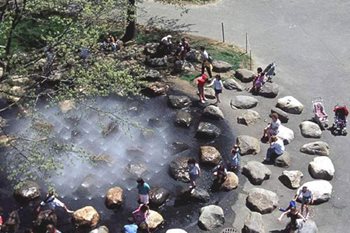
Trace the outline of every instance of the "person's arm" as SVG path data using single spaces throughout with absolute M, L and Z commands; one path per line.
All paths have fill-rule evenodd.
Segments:
M 215 80 L 214 78 L 211 83 L 206 86 L 209 87 L 210 87 L 214 84 Z
M 283 212 L 278 219 L 280 221 L 282 221 L 282 219 L 286 214 L 290 212 L 291 211 L 285 211 L 287 212 Z
M 220 82 L 221 89 L 223 89 L 223 84 L 222 80 L 218 81 Z
M 298 217 L 302 219 L 303 219 L 304 223 L 306 220 L 306 218 L 300 213 L 298 213 Z

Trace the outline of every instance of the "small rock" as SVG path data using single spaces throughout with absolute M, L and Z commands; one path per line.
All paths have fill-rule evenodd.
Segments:
M 249 82 L 253 81 L 253 80 L 255 76 L 254 72 L 250 70 L 244 69 L 237 69 L 235 73 L 235 77 L 241 81 L 246 83 Z
M 260 151 L 260 141 L 257 139 L 253 137 L 246 135 L 242 135 L 237 137 L 236 142 L 239 146 L 241 151 L 241 155 L 256 154 L 258 154 Z
M 192 116 L 190 112 L 183 110 L 181 110 L 177 112 L 175 120 L 176 125 L 183 127 L 188 127 L 186 128 L 190 127 L 190 126 L 192 122 Z
M 239 109 L 249 109 L 254 107 L 257 106 L 258 102 L 259 101 L 255 98 L 250 96 L 245 96 L 239 95 L 232 98 L 230 103 L 231 107 L 233 107 Z
M 0 135 L 0 147 L 7 147 L 11 146 L 11 144 L 14 140 L 15 142 L 15 137 L 8 136 L 4 135 Z
M 278 99 L 277 104 L 276 106 L 284 111 L 288 113 L 295 114 L 301 114 L 304 108 L 304 107 L 298 100 L 291 96 L 288 96 Z
M 237 175 L 235 173 L 231 172 L 227 172 L 227 176 L 225 181 L 221 184 L 221 189 L 227 191 L 229 191 L 238 187 L 239 183 L 239 179 Z
M 105 197 L 105 204 L 108 209 L 114 209 L 118 208 L 122 205 L 123 201 L 123 189 L 119 187 L 113 187 L 108 190 Z
M 248 196 L 246 200 L 247 207 L 252 211 L 258 212 L 262 214 L 264 214 L 271 213 L 278 205 L 278 198 L 277 194 L 271 191 L 265 189 L 259 188 L 254 188 L 249 191 Z
M 198 223 L 199 226 L 205 230 L 213 230 L 216 228 L 221 227 L 224 223 L 225 221 L 223 209 L 219 206 L 214 205 L 210 205 L 208 206 L 202 207 L 200 211 L 200 215 Z
M 213 88 L 204 88 L 204 94 L 206 98 L 210 99 L 214 99 L 216 98 L 215 96 L 215 92 Z
M 75 101 L 73 100 L 65 100 L 60 102 L 59 101 L 59 106 L 62 113 L 66 113 L 71 110 L 75 108 Z
M 166 94 L 169 89 L 169 86 L 166 84 L 162 82 L 154 82 L 149 84 L 148 84 L 145 89 L 144 88 L 142 92 L 147 96 L 152 97 L 154 97 L 164 95 Z
M 330 152 L 330 148 L 328 144 L 326 142 L 320 141 L 315 141 L 317 142 L 313 142 L 305 144 L 301 147 L 300 151 L 307 154 L 323 156 L 329 156 Z
M 155 54 L 157 51 L 158 46 L 159 48 L 159 43 L 146 43 L 144 47 L 144 52 L 146 55 Z
M 150 198 L 150 204 L 157 207 L 163 205 L 169 197 L 170 196 L 170 192 L 167 189 L 159 187 L 152 187 L 149 194 Z
M 40 191 L 40 187 L 36 182 L 32 181 L 24 181 L 15 188 L 14 192 L 14 196 L 17 201 L 21 203 L 27 203 L 36 199 L 40 197 L 41 193 Z
M 275 164 L 273 165 L 280 167 L 289 167 L 291 164 L 291 158 L 288 152 L 284 152 L 282 155 L 277 157 L 275 161 Z
M 167 67 L 167 64 L 168 60 L 167 56 L 165 56 L 161 58 L 151 58 L 147 57 L 146 60 L 146 65 L 147 65 L 154 68 Z
M 303 186 L 304 187 L 305 186 L 312 192 L 313 196 L 314 204 L 318 204 L 321 203 L 326 202 L 331 198 L 332 192 L 332 186 L 330 182 L 325 180 L 314 180 L 316 181 L 311 181 L 303 184 L 297 191 L 297 195 L 299 193 Z
M 285 144 L 290 144 L 294 139 L 294 134 L 293 130 L 292 130 L 288 128 L 283 125 L 280 125 L 279 128 L 277 136 L 278 137 L 283 140 L 284 144 L 287 145 Z
M 205 164 L 213 165 L 214 166 L 219 164 L 222 159 L 220 152 L 214 147 L 210 146 L 201 146 L 200 149 L 200 161 Z
M 241 91 L 244 89 L 235 79 L 229 78 L 231 79 L 227 79 L 223 81 L 223 85 L 226 89 L 230 90 L 234 90 Z
M 126 149 L 126 154 L 129 156 L 137 157 L 142 156 L 146 155 L 145 154 L 145 152 L 143 148 L 136 146 L 131 146 L 131 147 Z
M 147 224 L 150 230 L 151 229 L 155 229 L 161 225 L 164 221 L 163 217 L 162 216 L 162 215 L 157 212 L 153 210 L 149 210 L 149 214 L 146 220 Z
M 86 206 L 82 208 L 77 210 L 73 213 L 72 220 L 76 227 L 96 227 L 100 219 L 100 216 L 98 212 L 91 206 Z
M 309 171 L 312 177 L 316 179 L 321 179 L 330 180 L 333 178 L 335 171 L 334 165 L 333 164 L 330 158 L 325 156 L 317 156 L 319 157 L 315 157 L 309 164 Z
M 262 87 L 259 92 L 259 95 L 268 98 L 274 98 L 278 95 L 279 91 L 279 86 L 277 84 L 273 83 L 266 82 Z
M 255 124 L 261 118 L 258 112 L 257 112 L 253 110 L 247 109 L 249 110 L 244 110 L 237 118 L 237 123 L 247 125 L 247 126 Z
M 102 128 L 102 132 L 101 133 L 103 137 L 106 137 L 113 133 L 118 131 L 119 127 L 117 123 L 118 122 L 112 121 L 110 122 Z
M 209 118 L 214 119 L 224 119 L 224 115 L 222 111 L 219 107 L 212 105 L 210 105 L 206 107 L 205 108 L 203 111 L 203 115 Z
M 271 172 L 265 165 L 260 162 L 256 161 L 249 161 L 244 167 L 243 165 L 242 174 L 246 176 L 252 184 L 256 185 L 260 185 L 262 184 L 264 180 L 266 180 L 270 178 Z
M 182 181 L 185 182 L 189 182 L 188 166 L 187 163 L 190 158 L 191 157 L 176 157 L 169 165 L 170 169 L 170 173 L 172 177 L 176 180 Z
M 217 137 L 221 134 L 221 130 L 216 126 L 210 123 L 206 122 L 200 122 L 197 130 L 196 137 L 199 138 L 208 139 L 212 139 Z
M 232 69 L 232 65 L 224 61 L 216 60 L 214 60 L 212 66 L 213 64 L 213 71 L 219 73 L 225 73 L 231 70 Z
M 279 179 L 283 184 L 289 188 L 294 189 L 296 189 L 300 187 L 300 183 L 302 178 L 303 178 L 303 174 L 301 171 L 295 170 L 289 171 L 285 170 L 284 172 L 283 170 L 281 177 L 280 175 Z
M 276 113 L 278 115 L 279 119 L 281 122 L 282 123 L 288 123 L 289 119 L 289 117 L 288 113 L 284 112 L 283 110 L 279 108 L 273 107 L 271 110 L 271 114 Z
M 261 214 L 256 212 L 249 212 L 244 222 L 244 226 L 242 230 L 242 233 L 265 233 L 264 223 Z
M 315 123 L 310 121 L 305 121 L 301 123 L 299 127 L 300 127 L 301 133 L 304 137 L 311 138 L 320 138 L 322 133 L 322 132 L 318 124 Z
M 151 69 L 152 70 L 150 70 L 146 73 L 145 77 L 147 81 L 159 81 L 163 78 L 162 77 L 159 71 Z
M 181 96 L 169 95 L 168 97 L 168 101 L 169 105 L 173 108 L 178 109 L 184 108 L 190 106 L 192 102 L 190 98 L 187 96 Z

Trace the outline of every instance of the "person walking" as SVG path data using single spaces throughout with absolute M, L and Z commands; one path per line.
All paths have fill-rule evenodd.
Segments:
M 61 201 L 57 198 L 55 192 L 52 190 L 50 190 L 47 195 L 45 200 L 43 200 L 40 204 L 37 209 L 37 212 L 40 212 L 41 208 L 47 205 L 49 208 L 50 209 L 54 211 L 57 208 L 55 207 L 60 207 L 64 209 L 67 213 L 73 213 L 74 211 L 68 209 L 66 205 Z
M 221 102 L 219 96 L 220 93 L 221 95 L 223 88 L 223 84 L 221 78 L 221 76 L 220 75 L 216 75 L 214 80 L 208 85 L 208 87 L 213 86 L 214 88 L 215 93 L 216 101 L 214 104 L 220 103 Z
M 206 74 L 202 74 L 201 76 L 196 78 L 195 81 L 197 85 L 199 96 L 200 102 L 202 103 L 206 103 L 204 102 L 208 99 L 205 98 L 204 89 L 205 83 L 207 82 L 208 76 Z
M 300 200 L 302 204 L 301 207 L 301 213 L 307 220 L 309 216 L 309 205 L 313 203 L 313 195 L 311 191 L 306 187 L 308 186 L 303 186 L 302 188 L 296 196 L 295 194 L 295 200 Z M 306 213 L 307 214 L 303 215 L 304 211 L 304 206 L 305 208 Z
M 204 46 L 201 46 L 200 49 L 201 59 L 202 63 L 201 72 L 202 76 L 204 74 L 205 70 L 207 71 L 210 79 L 212 79 L 212 68 L 211 59 L 209 55 Z
M 301 228 L 302 223 L 300 220 L 306 221 L 302 214 L 300 214 L 295 206 L 291 208 L 287 211 L 282 213 L 280 217 L 277 219 L 282 222 L 282 218 L 285 216 L 289 217 L 291 219 L 289 224 L 287 225 L 286 229 L 288 233 L 292 233 Z
M 149 196 L 150 188 L 149 184 L 145 182 L 142 178 L 138 178 L 137 180 L 138 186 L 137 184 L 138 194 L 138 202 L 141 204 L 149 204 Z
M 190 181 L 190 189 L 194 189 L 196 186 L 196 180 L 201 174 L 201 170 L 198 163 L 197 163 L 195 159 L 192 158 L 188 160 L 188 169 Z
M 268 150 L 267 151 L 265 161 L 267 163 L 274 163 L 277 157 L 281 156 L 284 153 L 285 149 L 284 144 L 282 140 L 276 136 L 272 136 L 271 139 L 270 146 Z

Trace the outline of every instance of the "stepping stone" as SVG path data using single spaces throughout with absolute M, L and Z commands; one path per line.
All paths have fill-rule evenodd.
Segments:
M 333 164 L 330 158 L 325 156 L 317 156 L 319 157 L 315 157 L 309 164 L 309 171 L 311 176 L 316 179 L 321 179 L 330 180 L 333 178 L 335 171 L 334 165 Z
M 262 119 L 261 118 L 259 114 L 259 113 L 253 110 L 247 109 L 249 110 L 244 110 L 237 118 L 237 123 L 249 126 L 255 124 L 258 120 Z
M 330 148 L 328 144 L 326 142 L 320 141 L 315 141 L 317 142 L 313 142 L 305 144 L 301 147 L 300 151 L 307 154 L 323 156 L 329 156 L 330 152 Z
M 200 159 L 201 163 L 208 164 L 206 165 L 211 165 L 215 166 L 219 164 L 222 159 L 220 152 L 214 147 L 210 146 L 201 146 L 200 149 Z
M 175 124 L 178 126 L 182 127 L 186 127 L 186 128 L 190 127 L 190 126 L 192 122 L 192 116 L 190 112 L 183 110 L 181 110 L 177 112 L 175 119 Z
M 235 77 L 241 81 L 247 83 L 253 81 L 254 77 L 255 77 L 255 73 L 253 71 L 245 69 L 237 69 L 235 73 Z
M 282 155 L 276 158 L 274 165 L 280 167 L 289 167 L 291 164 L 291 158 L 288 152 L 285 151 Z
M 273 83 L 266 82 L 262 87 L 259 92 L 259 95 L 268 98 L 274 98 L 278 95 L 279 91 L 279 86 L 277 84 Z
M 254 107 L 257 106 L 258 102 L 259 101 L 255 98 L 250 96 L 245 96 L 240 95 L 233 97 L 230 102 L 231 107 L 233 107 L 239 109 L 249 109 Z
M 296 189 L 300 187 L 300 183 L 302 178 L 303 178 L 303 174 L 301 171 L 295 170 L 289 171 L 285 170 L 284 172 L 283 170 L 281 177 L 280 175 L 279 180 L 287 187 L 292 189 Z
M 252 211 L 257 212 L 261 214 L 265 214 L 273 212 L 273 211 L 278 205 L 279 200 L 277 194 L 271 191 L 265 189 L 259 188 L 252 188 L 248 193 L 247 199 L 246 200 L 246 204 L 248 208 Z
M 222 111 L 219 107 L 212 105 L 210 105 L 206 107 L 205 108 L 203 111 L 203 115 L 209 118 L 217 120 L 220 119 L 224 119 L 224 115 Z
M 224 61 L 216 60 L 214 60 L 212 66 L 213 64 L 213 71 L 219 73 L 225 73 L 231 70 L 232 69 L 232 65 Z
M 256 138 L 246 135 L 241 135 L 237 137 L 236 142 L 239 145 L 240 149 L 240 154 L 243 155 L 253 154 L 254 155 L 259 153 L 260 151 L 260 141 Z
M 170 106 L 171 107 L 177 109 L 186 108 L 184 107 L 189 107 L 192 103 L 191 99 L 187 96 L 183 96 L 169 95 L 168 98 L 168 102 Z
M 202 229 L 211 231 L 212 230 L 219 227 L 223 226 L 224 222 L 225 222 L 224 213 L 223 209 L 219 206 L 215 205 L 210 205 L 208 206 L 202 207 L 200 210 L 200 215 L 199 217 L 198 224 Z
M 256 212 L 249 212 L 244 222 L 244 226 L 242 230 L 242 233 L 265 233 L 264 222 L 260 213 Z
M 330 182 L 325 180 L 314 180 L 316 181 L 311 181 L 303 184 L 297 191 L 296 194 L 298 194 L 301 189 L 305 186 L 312 192 L 313 196 L 314 203 L 312 204 L 319 204 L 325 202 L 326 202 L 331 198 L 332 194 L 332 186 Z
M 271 175 L 271 171 L 265 165 L 260 162 L 256 161 L 249 161 L 244 167 L 243 165 L 242 174 L 246 176 L 252 184 L 257 185 L 261 185 L 265 179 L 266 180 L 269 179 Z
M 198 138 L 209 139 L 213 139 L 217 137 L 221 134 L 221 130 L 216 126 L 210 123 L 206 122 L 200 122 L 197 130 L 196 137 Z
M 302 136 L 303 136 L 307 138 L 320 138 L 322 134 L 322 130 L 320 129 L 319 125 L 313 122 L 309 121 L 305 121 L 301 123 L 299 127 L 300 127 L 301 132 Z
M 234 79 L 230 78 L 231 79 L 227 79 L 223 81 L 223 86 L 228 90 L 232 90 L 243 91 L 244 88 Z
M 284 111 L 288 113 L 295 114 L 301 114 L 304 108 L 304 106 L 295 98 L 291 96 L 288 96 L 278 99 L 277 104 L 276 106 Z
M 271 110 L 271 114 L 274 113 L 276 113 L 278 115 L 279 119 L 281 122 L 282 123 L 288 123 L 289 119 L 289 117 L 288 113 L 284 112 L 283 110 L 279 108 L 273 107 Z

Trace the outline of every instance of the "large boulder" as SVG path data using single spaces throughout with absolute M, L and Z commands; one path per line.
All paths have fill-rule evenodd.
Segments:
M 105 204 L 108 209 L 113 209 L 117 208 L 121 206 L 124 200 L 123 199 L 123 189 L 119 187 L 113 187 L 108 190 L 105 197 Z
M 209 139 L 213 139 L 217 137 L 221 134 L 221 131 L 218 127 L 213 124 L 206 122 L 200 122 L 198 128 L 197 127 L 196 137 L 198 138 Z
M 86 206 L 82 208 L 77 210 L 73 213 L 72 220 L 76 227 L 87 227 L 91 228 L 96 226 L 98 223 L 100 219 L 100 216 L 98 212 L 91 206 Z
M 285 170 L 286 171 L 283 171 L 281 176 L 279 178 L 280 181 L 287 187 L 291 189 L 296 189 L 300 187 L 301 179 L 303 178 L 303 174 L 302 172 L 297 170 L 293 170 L 289 171 Z
M 159 82 L 153 82 L 148 84 L 147 84 L 145 88 L 144 88 L 142 92 L 147 96 L 151 97 L 162 96 L 160 95 L 165 95 L 169 89 L 169 85 L 165 84 L 167 83 Z
M 222 226 L 223 225 L 225 221 L 223 209 L 219 206 L 214 205 L 210 205 L 201 208 L 200 213 L 199 221 L 198 222 L 199 226 L 205 230 L 209 230 L 210 231 Z
M 168 102 L 171 107 L 177 109 L 185 108 L 190 106 L 192 102 L 190 98 L 187 96 L 183 96 L 169 95 L 168 98 Z
M 160 214 L 157 212 L 153 210 L 149 210 L 149 214 L 146 221 L 149 229 L 155 229 L 161 225 L 164 221 L 164 219 L 161 214 Z
M 290 144 L 294 139 L 294 134 L 293 130 L 292 130 L 288 128 L 283 125 L 280 125 L 279 128 L 277 136 L 278 137 L 283 140 L 284 144 Z
M 256 138 L 246 135 L 241 135 L 236 138 L 236 142 L 239 146 L 241 151 L 241 155 L 254 154 L 254 155 L 259 153 L 260 151 L 260 141 Z
M 289 117 L 288 113 L 287 113 L 281 109 L 276 107 L 273 107 L 271 110 L 271 114 L 276 113 L 278 115 L 279 119 L 281 122 L 282 123 L 288 123 L 289 119 Z
M 105 226 L 99 226 L 99 227 L 89 232 L 90 233 L 109 233 L 109 229 Z
M 320 141 L 315 141 L 317 142 L 313 142 L 305 144 L 301 147 L 300 151 L 307 154 L 323 156 L 329 156 L 330 152 L 330 148 L 328 144 L 326 142 Z
M 261 214 L 257 212 L 249 212 L 244 222 L 244 226 L 242 230 L 242 233 L 265 233 L 264 223 Z
M 176 115 L 175 120 L 175 124 L 182 127 L 190 127 L 190 126 L 192 122 L 192 116 L 190 112 L 188 111 L 183 110 L 179 110 Z
M 220 152 L 214 147 L 210 146 L 202 146 L 201 145 L 199 154 L 200 160 L 201 162 L 205 164 L 212 165 L 214 166 L 219 164 L 222 159 Z
M 330 180 L 333 178 L 335 171 L 334 165 L 333 164 L 330 158 L 325 156 L 317 156 L 319 157 L 315 157 L 309 164 L 309 171 L 312 177 L 316 179 L 321 179 Z
M 14 196 L 17 201 L 21 203 L 26 203 L 34 200 L 40 197 L 41 193 L 40 191 L 40 187 L 36 182 L 32 181 L 25 181 L 18 185 L 17 185 L 14 191 Z
M 244 69 L 237 69 L 235 73 L 235 77 L 241 81 L 246 83 L 249 82 L 253 81 L 253 80 L 255 76 L 254 72 L 250 70 Z
M 164 204 L 169 197 L 170 196 L 170 192 L 166 189 L 161 187 L 152 187 L 149 193 L 150 200 L 150 204 L 154 206 L 160 206 Z
M 229 191 L 238 187 L 239 183 L 239 179 L 237 175 L 233 172 L 227 172 L 227 176 L 224 182 L 222 183 L 220 188 L 225 191 Z
M 223 81 L 223 84 L 224 88 L 229 89 L 227 90 L 232 90 L 243 91 L 244 88 L 243 88 L 241 84 L 238 83 L 235 79 L 231 78 L 229 79 L 227 79 Z
M 278 202 L 279 200 L 277 194 L 271 191 L 265 189 L 259 188 L 252 188 L 248 193 L 247 199 L 246 200 L 246 204 L 248 208 L 252 211 L 258 212 L 262 214 L 265 214 L 270 213 L 278 206 Z
M 254 107 L 257 106 L 258 102 L 259 101 L 255 98 L 250 96 L 248 96 L 239 95 L 232 98 L 230 103 L 231 107 L 239 109 L 249 109 Z
M 242 170 L 242 174 L 246 176 L 252 184 L 256 185 L 260 185 L 262 184 L 264 180 L 266 180 L 270 178 L 271 172 L 265 165 L 260 162 L 256 161 L 250 161 L 245 165 L 244 165 Z
M 213 71 L 219 73 L 224 73 L 230 71 L 232 69 L 232 65 L 224 61 L 216 60 L 214 60 L 212 64 L 213 68 Z
M 322 134 L 322 130 L 320 129 L 319 125 L 313 122 L 309 121 L 305 121 L 301 123 L 299 127 L 300 127 L 301 132 L 302 136 L 303 136 L 307 138 L 320 138 Z
M 309 219 L 305 222 L 303 222 L 301 229 L 298 229 L 297 233 L 317 233 L 319 232 L 316 224 L 313 220 Z
M 280 167 L 289 167 L 291 164 L 291 157 L 288 152 L 284 152 L 282 155 L 277 157 L 275 161 L 274 165 Z
M 288 113 L 295 114 L 301 114 L 304 108 L 303 104 L 302 104 L 295 98 L 291 96 L 288 96 L 278 99 L 277 104 L 276 106 L 284 111 Z
M 253 110 L 247 109 L 249 110 L 245 110 L 238 116 L 237 117 L 237 123 L 247 125 L 247 126 L 255 124 L 257 121 L 261 119 L 259 113 Z
M 273 83 L 266 82 L 262 87 L 259 92 L 259 95 L 268 98 L 274 98 L 278 95 L 279 91 L 279 86 L 277 84 Z
M 182 181 L 185 182 L 189 182 L 188 165 L 187 163 L 190 158 L 191 157 L 178 157 L 171 161 L 171 162 L 169 166 L 170 168 L 170 173 L 172 177 L 176 180 Z
M 212 105 L 210 105 L 206 107 L 205 108 L 203 111 L 203 115 L 209 118 L 214 119 L 224 119 L 224 115 L 222 111 L 219 107 Z
M 303 184 L 297 191 L 297 195 L 299 193 L 303 186 L 304 187 L 305 186 L 312 192 L 313 196 L 314 204 L 318 204 L 320 203 L 327 202 L 331 197 L 333 188 L 330 182 L 325 180 L 314 180 L 316 181 L 311 181 Z

